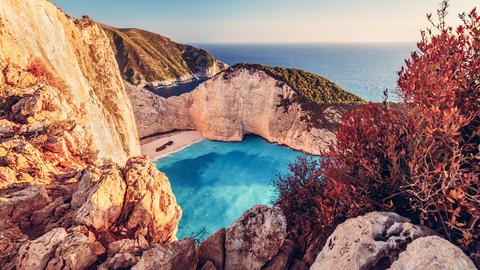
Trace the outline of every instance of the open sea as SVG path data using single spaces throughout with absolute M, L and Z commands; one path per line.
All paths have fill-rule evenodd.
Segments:
M 243 142 L 234 143 L 218 142 L 204 140 L 185 149 L 157 161 L 157 168 L 167 174 L 178 202 L 184 211 L 177 234 L 178 238 L 193 237 L 203 239 L 222 227 L 226 227 L 241 216 L 244 211 L 256 204 L 270 205 L 275 194 L 271 184 L 277 175 L 288 173 L 288 164 L 296 159 L 302 153 L 282 146 L 271 144 L 257 136 L 246 136 Z M 337 83 L 346 89 L 369 101 L 383 101 L 382 92 L 386 89 L 395 90 L 397 74 L 405 60 L 414 49 L 414 44 L 343 44 L 263 45 L 226 45 L 196 44 L 195 46 L 206 49 L 218 59 L 230 65 L 243 62 L 257 63 L 274 66 L 293 67 L 319 74 Z
M 382 101 L 384 89 L 395 90 L 398 77 L 397 73 L 404 64 L 404 60 L 415 50 L 415 43 L 373 43 L 371 44 L 194 44 L 200 48 L 205 49 L 210 52 L 218 59 L 230 65 L 241 63 L 255 63 L 273 66 L 302 69 L 325 77 L 337 83 L 349 91 L 369 101 Z

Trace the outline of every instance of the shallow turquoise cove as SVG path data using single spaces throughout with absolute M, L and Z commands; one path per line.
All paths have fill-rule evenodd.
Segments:
M 196 235 L 204 229 L 205 233 L 198 235 L 197 238 L 204 238 L 222 227 L 226 227 L 241 216 L 245 210 L 256 204 L 270 204 L 274 193 L 271 184 L 277 174 L 284 174 L 288 172 L 288 164 L 303 153 L 285 147 L 269 143 L 258 136 L 246 136 L 242 142 L 235 143 L 217 142 L 204 140 L 185 149 L 157 161 L 157 168 L 165 173 L 169 178 L 178 202 L 183 210 L 183 216 L 180 222 L 178 237 L 182 238 Z

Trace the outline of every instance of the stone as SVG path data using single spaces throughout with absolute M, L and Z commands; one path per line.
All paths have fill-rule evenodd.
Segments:
M 285 216 L 279 207 L 274 207 L 270 208 L 262 205 L 256 205 L 242 215 L 242 217 L 236 221 L 227 229 L 225 246 L 226 252 L 225 270 L 231 270 L 252 269 L 250 270 L 260 269 L 278 253 L 284 242 L 287 233 L 286 229 L 287 225 Z
M 263 270 L 288 270 L 293 256 L 293 252 L 295 249 L 295 245 L 294 241 L 287 239 L 286 239 L 283 245 L 277 255 L 270 260 L 262 269 Z
M 389 266 L 397 257 L 399 252 L 415 239 L 435 234 L 432 230 L 424 227 L 413 225 L 409 219 L 402 217 L 395 213 L 383 212 L 372 212 L 365 215 L 350 219 L 339 225 L 327 240 L 325 245 L 317 257 L 310 270 L 332 270 L 384 268 Z
M 176 241 L 163 245 L 159 244 L 150 249 L 144 251 L 138 263 L 132 267 L 132 270 L 158 270 L 156 269 L 165 270 L 195 270 L 198 262 L 198 254 L 195 242 L 193 238 Z
M 69 116 L 75 118 L 84 123 L 85 128 L 91 136 L 94 144 L 99 151 L 99 158 L 108 158 L 123 165 L 129 157 L 140 154 L 140 147 L 133 113 L 108 36 L 104 32 L 98 24 L 94 23 L 80 25 L 71 17 L 65 14 L 51 2 L 46 0 L 31 1 L 17 0 L 2 1 L 0 9 L 2 15 L 0 63 L 2 63 L 4 79 L 8 85 L 20 88 L 28 87 L 35 83 L 41 83 L 56 87 L 69 105 L 75 105 L 83 107 L 82 112 L 76 112 Z M 61 96 L 54 96 L 55 100 L 60 100 Z
M 73 220 L 75 224 L 85 225 L 93 228 L 97 231 L 108 231 L 121 215 L 122 211 L 122 207 L 124 200 L 126 185 L 122 178 L 122 174 L 118 166 L 111 163 L 108 163 L 98 168 L 94 167 L 87 169 L 78 183 L 73 195 L 71 204 L 72 208 L 76 208 Z
M 56 136 L 52 136 L 47 139 L 47 140 L 43 146 L 45 150 L 62 155 L 63 156 L 67 156 L 67 153 L 69 153 L 69 151 L 67 147 L 65 139 L 61 137 Z
M 476 268 L 474 264 L 469 257 L 464 254 L 461 249 L 444 239 L 437 236 L 429 236 L 416 239 L 408 245 L 405 251 L 401 252 L 398 259 L 391 266 L 390 270 L 415 270 L 419 269 L 442 270 L 446 269 L 459 270 L 475 270 Z
M 225 241 L 226 229 L 222 228 L 202 242 L 199 247 L 199 255 L 200 265 L 204 265 L 208 262 L 212 263 L 216 269 L 223 269 L 225 261 Z
M 53 258 L 56 249 L 61 242 L 67 237 L 67 231 L 63 228 L 55 228 L 42 236 L 32 241 L 28 242 L 21 246 L 19 250 L 19 254 L 17 262 L 17 270 L 45 269 L 49 260 Z
M 202 270 L 216 270 L 221 269 L 223 268 L 219 268 L 215 267 L 214 263 L 210 262 L 212 261 L 207 261 L 207 262 L 203 264 L 203 266 L 199 269 Z
M 11 139 L 0 143 L 0 167 L 3 167 L 6 173 L 8 167 L 9 171 L 14 171 L 14 178 L 9 180 L 0 182 L 0 188 L 8 188 L 13 183 L 17 184 L 24 183 L 29 185 L 42 184 L 47 184 L 51 182 L 51 175 L 56 172 L 56 169 L 46 160 L 44 155 L 30 143 L 19 139 Z
M 83 270 L 88 268 L 98 261 L 99 256 L 105 253 L 105 248 L 98 242 L 97 242 L 83 234 L 78 232 L 72 232 L 57 246 L 54 257 L 48 262 L 46 269 L 49 270 L 59 270 L 63 269 L 78 270 Z
M 0 196 L 0 230 L 5 229 L 16 223 L 19 223 L 23 218 L 28 218 L 37 210 L 41 209 L 51 202 L 51 200 L 45 188 L 41 186 L 32 186 L 19 191 L 8 194 L 4 196 Z
M 179 222 L 182 212 L 180 207 L 177 203 L 169 182 L 167 177 L 156 169 L 155 165 L 145 157 L 136 157 L 128 160 L 124 170 L 124 175 L 127 188 L 124 198 L 122 213 L 118 225 L 123 231 L 134 236 L 135 239 L 144 239 L 150 244 L 163 243 L 175 240 Z
M 138 261 L 137 257 L 131 253 L 119 253 L 117 254 L 116 254 L 111 257 L 107 258 L 107 260 L 99 266 L 98 270 L 112 270 L 129 269 L 137 263 Z
M 33 95 L 29 95 L 22 98 L 15 104 L 11 108 L 11 114 L 9 118 L 14 121 L 20 123 L 29 123 L 33 122 L 36 114 L 42 112 L 43 106 L 43 101 L 39 92 L 37 90 Z
M 259 70 L 253 71 L 243 68 L 230 71 L 229 77 L 222 73 L 201 84 L 191 92 L 167 99 L 157 96 L 148 90 L 133 86 L 127 86 L 127 92 L 132 103 L 140 137 L 177 130 L 198 130 L 205 139 L 224 141 L 242 141 L 244 134 L 254 134 L 262 137 L 271 142 L 280 144 L 312 154 L 318 155 L 336 140 L 335 133 L 340 121 L 342 113 L 349 110 L 352 106 L 331 105 L 322 108 L 319 124 L 313 127 L 309 122 L 305 121 L 308 115 L 302 108 L 301 104 L 295 101 L 296 92 L 287 85 Z M 285 99 L 292 100 L 287 109 L 284 108 Z
M 18 226 L 15 226 L 8 229 L 0 230 L 0 265 L 2 269 L 15 269 L 15 264 L 17 259 L 18 253 L 20 246 L 28 241 L 28 237 L 22 233 Z

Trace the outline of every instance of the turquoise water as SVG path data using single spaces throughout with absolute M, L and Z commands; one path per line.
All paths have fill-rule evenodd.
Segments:
M 271 184 L 277 174 L 284 174 L 288 172 L 288 164 L 302 153 L 279 145 L 271 144 L 257 136 L 246 136 L 244 141 L 236 143 L 217 142 L 204 140 L 185 149 L 157 161 L 157 168 L 162 171 L 168 176 L 178 203 L 183 208 L 183 216 L 180 222 L 178 237 L 181 238 L 195 235 L 205 229 L 205 233 L 198 238 L 203 238 L 223 227 L 226 227 L 241 216 L 245 210 L 256 204 L 264 204 L 269 205 L 274 194 Z

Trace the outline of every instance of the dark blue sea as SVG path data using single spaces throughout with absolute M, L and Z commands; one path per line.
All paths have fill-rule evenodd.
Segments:
M 337 83 L 351 92 L 356 94 L 369 101 L 382 101 L 384 89 L 394 90 L 396 87 L 397 73 L 404 64 L 404 59 L 408 58 L 416 45 L 412 43 L 377 43 L 373 44 L 194 44 L 210 52 L 218 59 L 230 65 L 241 63 L 256 63 L 266 65 L 301 69 L 321 75 Z

